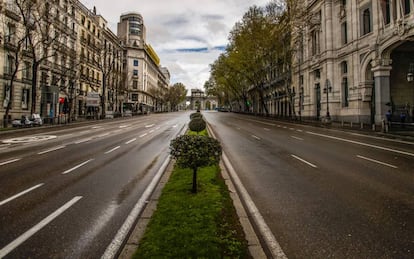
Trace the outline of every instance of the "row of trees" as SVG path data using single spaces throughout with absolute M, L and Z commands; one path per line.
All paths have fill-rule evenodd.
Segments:
M 187 93 L 187 90 L 184 84 L 180 83 L 175 83 L 175 84 L 171 86 L 166 89 L 158 88 L 150 88 L 149 93 L 155 98 L 156 102 L 156 107 L 159 107 L 161 111 L 164 111 L 166 107 L 167 109 L 168 107 L 173 111 L 177 111 L 179 108 L 179 104 L 185 101 Z
M 277 83 L 280 90 L 286 93 L 292 109 L 294 109 L 293 100 L 293 93 L 291 85 L 292 58 L 296 50 L 295 45 L 291 44 L 292 34 L 298 30 L 297 18 L 301 15 L 299 0 L 287 0 L 283 2 L 275 0 L 263 7 L 252 6 L 245 14 L 240 22 L 236 23 L 229 36 L 229 44 L 226 49 L 211 66 L 211 76 L 204 86 L 207 93 L 217 96 L 222 105 L 238 105 L 237 109 L 247 112 L 254 101 L 258 100 L 257 107 L 261 106 L 265 114 L 269 113 L 265 101 L 267 86 Z

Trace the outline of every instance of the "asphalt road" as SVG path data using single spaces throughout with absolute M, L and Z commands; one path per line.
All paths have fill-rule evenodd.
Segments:
M 243 184 L 288 258 L 414 258 L 414 146 L 412 142 L 398 141 L 346 132 L 313 127 L 230 113 L 204 112 L 204 115 L 222 144 L 226 153 Z
M 0 134 L 0 257 L 11 258 L 100 258 L 110 243 L 151 180 L 168 156 L 170 140 L 174 138 L 189 120 L 188 113 L 170 113 L 136 117 L 121 120 L 99 121 L 94 124 L 80 124 L 76 126 L 44 129 L 34 134 L 27 130 L 7 137 Z

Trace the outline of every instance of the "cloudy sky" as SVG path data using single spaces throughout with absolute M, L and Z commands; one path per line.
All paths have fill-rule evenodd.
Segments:
M 161 65 L 167 67 L 171 74 L 171 83 L 182 82 L 188 89 L 195 88 L 203 89 L 204 83 L 209 77 L 209 64 L 213 63 L 226 45 L 228 36 L 235 23 L 241 20 L 244 13 L 253 5 L 262 6 L 266 5 L 270 0 L 208 0 L 204 1 L 196 0 L 79 0 L 86 6 L 91 9 L 96 6 L 97 10 L 108 22 L 111 29 L 115 33 L 120 14 L 133 11 L 140 13 L 143 17 L 147 32 L 147 42 L 155 49 L 161 60 Z

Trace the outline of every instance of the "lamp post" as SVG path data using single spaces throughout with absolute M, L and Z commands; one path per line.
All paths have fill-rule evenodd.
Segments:
M 324 93 L 326 93 L 327 105 L 326 117 L 329 121 L 330 118 L 329 105 L 329 93 L 331 92 L 332 88 L 331 84 L 329 79 L 326 79 L 325 86 L 324 90 L 323 88 Z

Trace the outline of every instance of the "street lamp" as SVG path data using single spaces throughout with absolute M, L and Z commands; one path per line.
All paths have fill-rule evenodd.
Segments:
M 332 88 L 331 84 L 329 79 L 326 79 L 325 86 L 324 90 L 323 88 L 324 93 L 326 93 L 327 105 L 327 110 L 326 115 L 327 119 L 330 119 L 329 106 L 329 93 L 331 92 Z

